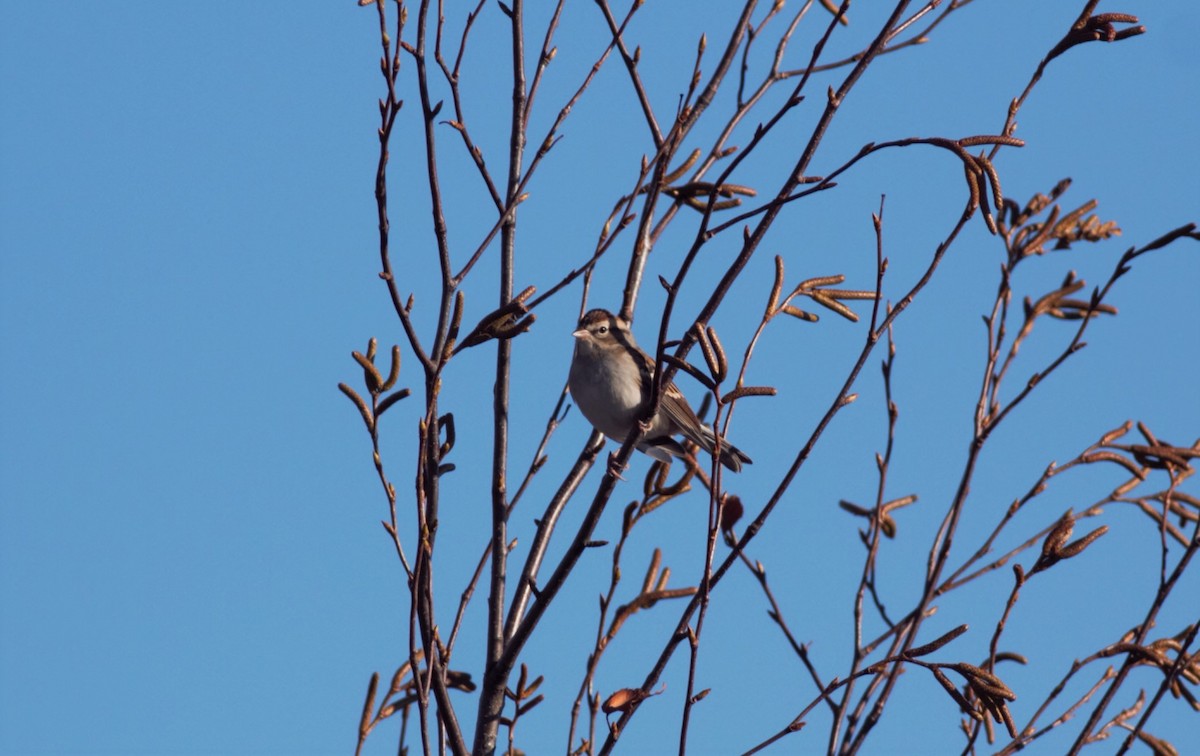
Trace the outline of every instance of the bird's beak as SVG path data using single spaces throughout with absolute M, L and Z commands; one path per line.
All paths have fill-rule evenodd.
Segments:
M 587 336 L 588 332 L 585 328 L 581 328 L 572 333 L 573 337 L 577 339 L 581 339 Z

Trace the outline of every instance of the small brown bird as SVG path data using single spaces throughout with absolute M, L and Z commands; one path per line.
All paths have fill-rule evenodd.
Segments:
M 637 345 L 626 321 L 604 309 L 593 309 L 582 318 L 574 335 L 576 342 L 569 374 L 569 390 L 583 414 L 595 428 L 615 441 L 622 442 L 630 435 L 650 400 L 654 363 Z M 716 446 L 713 431 L 701 422 L 674 383 L 668 383 L 664 389 L 658 411 L 638 446 L 639 450 L 658 460 L 669 463 L 672 457 L 687 457 L 682 445 L 671 436 L 679 433 L 712 455 Z M 750 458 L 727 441 L 722 440 L 720 462 L 732 471 L 740 471 L 742 464 L 751 464 Z

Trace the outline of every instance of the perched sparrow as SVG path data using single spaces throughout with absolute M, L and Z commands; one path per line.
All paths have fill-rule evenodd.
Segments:
M 626 321 L 602 309 L 593 309 L 584 316 L 574 334 L 576 342 L 569 375 L 569 390 L 583 414 L 601 433 L 622 443 L 634 429 L 651 398 L 654 361 L 638 348 Z M 658 411 L 638 446 L 639 450 L 663 462 L 670 462 L 672 456 L 682 458 L 687 456 L 683 446 L 671 436 L 681 434 L 711 454 L 716 450 L 713 431 L 701 422 L 674 383 L 668 383 L 664 389 Z M 742 463 L 751 464 L 750 458 L 727 441 L 722 440 L 720 462 L 732 471 L 740 471 Z

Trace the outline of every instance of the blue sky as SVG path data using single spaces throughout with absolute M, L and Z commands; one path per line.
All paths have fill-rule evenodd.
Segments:
M 404 341 L 379 280 L 373 187 L 379 49 L 374 11 L 350 3 L 3 3 L 0 20 L 0 753 L 348 753 L 368 678 L 377 669 L 386 678 L 405 655 L 408 608 L 401 570 L 379 521 L 386 513 L 359 418 L 335 384 L 357 381 L 350 350 Z M 1087 44 L 1056 60 L 1018 119 L 1026 148 L 1005 150 L 997 162 L 1008 195 L 1021 200 L 1072 176 L 1068 204 L 1098 198 L 1100 217 L 1119 221 L 1119 239 L 1026 266 L 1016 288 L 1037 297 L 1071 269 L 1100 284 L 1123 250 L 1197 218 L 1197 54 L 1193 3 L 1128 1 L 1099 7 L 1139 15 L 1149 33 L 1114 45 Z M 977 477 L 964 543 L 975 543 L 1052 459 L 1066 460 L 1127 418 L 1142 420 L 1161 437 L 1186 446 L 1200 433 L 1195 296 L 1200 280 L 1196 243 L 1182 242 L 1139 261 L 1113 292 L 1120 316 L 1093 326 L 1083 350 L 998 433 Z M 995 289 L 1002 247 L 975 221 L 896 332 L 901 423 L 888 491 L 922 497 L 899 517 L 901 536 L 881 558 L 894 607 L 919 590 L 921 555 L 958 478 L 985 346 L 979 319 Z M 1079 12 L 1071 3 L 976 2 L 939 28 L 928 44 L 881 59 L 850 97 L 813 168 L 832 171 L 869 140 L 996 133 L 1034 66 Z M 787 259 L 788 281 L 843 272 L 850 288 L 870 288 L 875 247 L 870 220 L 883 194 L 890 297 L 914 279 L 963 206 L 962 168 L 929 148 L 880 153 L 778 223 L 715 322 L 732 354 L 754 331 L 778 253 Z M 836 507 L 840 498 L 870 503 L 875 485 L 873 455 L 884 442 L 878 354 L 863 375 L 859 402 L 832 427 L 749 555 L 765 562 L 790 623 L 832 677 L 843 671 L 850 644 L 850 592 L 862 560 L 854 521 Z M 611 204 L 631 184 L 647 135 L 631 109 L 627 76 L 612 60 L 571 116 L 521 210 L 516 285 L 547 288 L 587 257 Z M 1109 536 L 1025 591 L 1004 641 L 1036 662 L 1010 674 L 1020 723 L 1072 660 L 1113 641 L 1141 617 L 1158 569 L 1155 528 L 1129 508 L 1111 512 Z M 696 752 L 726 753 L 752 745 L 782 726 L 815 694 L 745 572 L 720 588 L 706 627 L 701 686 L 714 688 L 693 731 Z M 756 460 L 735 482 L 748 502 L 763 502 L 840 385 L 865 329 L 829 315 L 818 324 L 776 323 L 764 338 L 747 380 L 780 386 L 779 397 L 740 404 L 730 436 Z M 447 377 L 443 406 L 459 417 L 458 474 L 447 481 L 439 578 L 441 612 L 455 603 L 486 539 L 487 481 L 469 461 L 490 459 L 488 418 L 492 347 L 466 351 Z M 549 699 L 517 740 L 530 753 L 559 752 L 608 574 L 608 552 L 589 556 L 527 656 Z M 567 373 L 578 286 L 541 306 L 535 328 L 516 342 L 514 466 L 524 470 Z M 431 249 L 410 88 L 393 149 L 394 247 L 426 332 L 432 326 Z M 632 28 L 656 108 L 669 115 L 687 78 L 699 33 L 728 8 L 649 2 Z M 912 737 L 937 752 L 962 748 L 952 702 L 913 669 L 868 753 L 902 752 Z M 677 585 L 693 585 L 701 560 L 704 498 L 698 493 L 645 521 L 626 552 L 631 583 L 661 545 Z M 473 127 L 496 170 L 504 143 L 487 125 L 506 122 L 499 10 L 487 6 L 463 82 Z M 531 133 L 540 135 L 608 39 L 593 3 L 569 4 Z M 1007 569 L 941 604 L 927 634 L 977 621 L 946 660 L 981 658 L 1011 580 Z M 666 605 L 630 620 L 597 678 L 602 692 L 638 683 L 678 615 Z M 493 220 L 473 168 L 444 126 L 452 244 L 464 259 Z M 672 750 L 687 665 L 676 658 L 663 696 L 647 704 L 627 733 L 629 753 Z M 1015 544 L 1071 506 L 1081 510 L 1123 480 L 1116 470 L 1087 470 L 1057 484 L 1011 534 Z M 521 539 L 590 430 L 572 411 L 513 525 Z M 683 215 L 656 249 L 635 330 L 651 342 L 664 299 L 653 276 L 672 274 L 696 224 Z M 410 481 L 419 403 L 411 398 L 388 414 L 383 449 L 395 481 Z M 1194 715 L 1168 699 L 1148 728 L 1187 752 L 1200 747 Z M 812 126 L 806 109 L 755 169 L 767 188 Z M 1163 636 L 1196 621 L 1200 582 L 1193 573 L 1158 620 Z M 598 266 L 591 303 L 618 307 L 628 243 Z M 735 246 L 719 239 L 678 310 L 693 314 Z M 621 506 L 638 495 L 648 460 L 637 457 L 596 536 L 616 540 Z M 1067 342 L 1069 323 L 1032 340 L 1015 369 L 1035 370 Z M 470 321 L 493 303 L 494 249 L 467 290 Z M 822 750 L 823 722 L 775 751 Z M 471 669 L 483 647 L 478 631 L 466 632 L 456 665 Z M 395 729 L 383 726 L 367 751 L 394 753 Z M 530 38 L 540 41 L 546 9 L 530 10 Z M 420 373 L 410 354 L 400 384 L 420 387 Z M 833 58 L 856 51 L 858 36 L 832 43 Z M 1143 671 L 1119 703 L 1159 680 Z M 1032 750 L 1052 754 L 1070 742 L 1048 738 Z M 872 9 L 862 8 L 851 29 L 870 28 Z

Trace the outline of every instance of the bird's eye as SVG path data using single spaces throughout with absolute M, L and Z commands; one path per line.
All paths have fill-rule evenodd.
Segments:
M 609 329 L 607 325 L 603 325 L 598 328 L 598 333 L 602 335 L 607 333 Z

